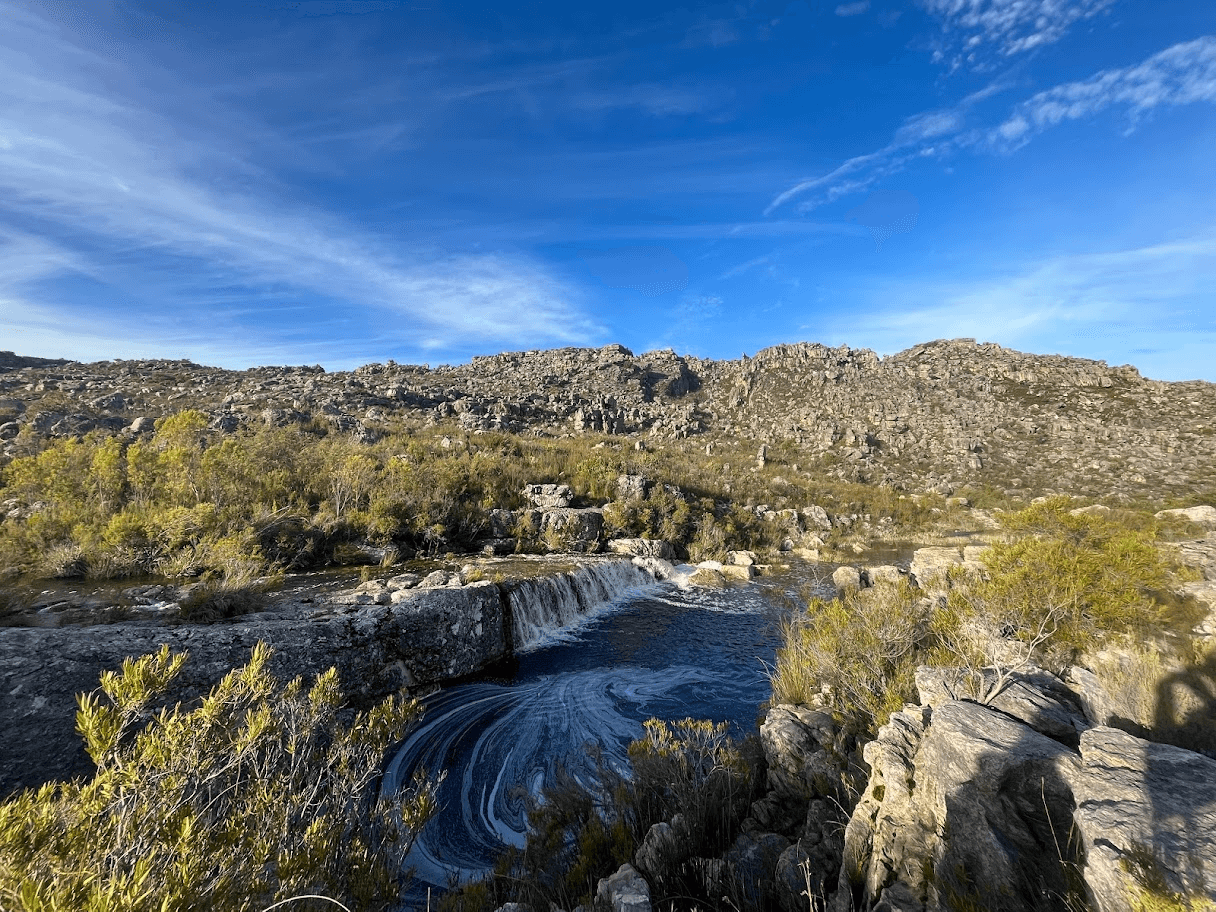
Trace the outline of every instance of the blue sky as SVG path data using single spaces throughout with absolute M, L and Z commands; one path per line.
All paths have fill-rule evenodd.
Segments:
M 612 343 L 719 358 L 802 339 L 893 352 L 933 338 L 972 337 L 1016 348 L 1131 363 L 1155 379 L 1216 378 L 1216 3 L 1124 0 L 806 0 L 690 6 L 550 4 L 459 6 L 441 0 L 29 3 L 0 2 L 0 349 L 81 360 L 176 356 L 228 367 L 318 362 L 334 370 L 373 361 L 459 363 L 480 352 Z

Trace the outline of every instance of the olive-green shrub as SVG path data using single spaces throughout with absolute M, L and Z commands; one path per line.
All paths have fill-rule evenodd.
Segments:
M 420 713 L 415 701 L 394 697 L 344 723 L 338 674 L 332 668 L 307 688 L 299 678 L 283 686 L 266 670 L 271 650 L 259 643 L 245 667 L 231 672 L 194 709 L 166 708 L 149 719 L 148 708 L 181 672 L 187 656 L 167 650 L 124 662 L 121 672 L 103 672 L 100 691 L 79 696 L 78 728 L 98 769 L 92 780 L 57 783 L 22 792 L 0 804 L 0 909 L 27 912 L 66 910 L 154 912 L 217 909 L 256 911 L 293 896 L 323 895 L 354 909 L 393 909 L 399 893 L 402 861 L 416 833 L 436 809 L 433 785 L 420 775 L 399 795 L 379 795 L 379 769 L 386 750 Z M 327 902 L 300 900 L 293 909 L 333 907 Z

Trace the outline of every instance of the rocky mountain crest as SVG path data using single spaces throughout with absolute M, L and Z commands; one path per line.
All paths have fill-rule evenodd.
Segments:
M 1035 355 L 963 339 L 927 343 L 885 358 L 866 350 L 807 343 L 776 346 L 736 360 L 720 361 L 681 356 L 669 350 L 635 355 L 621 345 L 505 353 L 475 358 L 467 365 L 436 367 L 382 363 L 330 374 L 319 367 L 263 367 L 237 372 L 170 360 L 105 361 L 87 364 L 26 358 L 0 352 L 0 441 L 11 458 L 17 434 L 62 435 L 102 430 L 150 430 L 153 419 L 187 408 L 202 408 L 224 432 L 255 423 L 322 422 L 338 430 L 373 438 L 390 422 L 421 425 L 452 421 L 465 432 L 497 430 L 551 435 L 599 433 L 659 442 L 702 436 L 707 443 L 724 437 L 790 447 L 806 469 L 849 480 L 942 490 L 968 483 L 1094 495 L 1180 495 L 1209 485 L 1216 465 L 1216 385 L 1205 382 L 1164 382 L 1145 379 L 1132 367 L 1054 355 Z

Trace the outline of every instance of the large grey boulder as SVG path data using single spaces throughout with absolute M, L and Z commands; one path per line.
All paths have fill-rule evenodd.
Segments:
M 850 592 L 858 592 L 862 587 L 862 577 L 858 568 L 850 566 L 840 566 L 832 573 L 832 581 L 839 596 Z
M 839 763 L 835 750 L 839 729 L 830 712 L 803 706 L 778 704 L 770 708 L 760 728 L 760 735 L 767 765 L 767 790 L 788 802 L 792 801 L 804 806 L 812 797 L 832 795 L 834 783 L 839 781 Z
M 1200 896 L 1216 904 L 1216 760 L 1176 747 L 1146 741 L 1112 728 L 1099 727 L 1082 734 L 1080 745 L 1081 765 L 1068 773 L 1076 803 L 1074 819 L 1083 844 L 1085 859 L 1083 873 L 1093 907 L 1099 912 L 1131 912 L 1130 898 L 1137 890 L 1134 871 L 1158 877 L 1171 892 Z
M 649 887 L 646 881 L 632 865 L 625 863 L 614 874 L 600 880 L 597 886 L 595 901 L 595 909 L 599 912 L 651 912 L 651 905 Z
M 839 894 L 846 897 L 859 890 L 866 903 L 910 910 L 953 908 L 966 901 L 982 908 L 1045 911 L 1059 909 L 1069 889 L 1064 861 L 1073 802 L 1064 776 L 1078 765 L 1074 753 L 1064 746 L 994 709 L 968 702 L 950 701 L 935 708 L 896 713 L 864 753 L 873 771 L 864 795 L 848 824 Z
M 530 484 L 525 486 L 523 491 L 524 495 L 534 507 L 542 509 L 569 507 L 573 499 L 573 493 L 570 487 L 566 485 L 550 484 Z
M 647 494 L 653 485 L 653 481 L 645 476 L 638 475 L 623 474 L 617 477 L 616 486 L 617 499 L 625 501 L 645 498 Z
M 984 573 L 984 568 L 977 558 L 983 548 L 968 547 L 962 554 L 957 548 L 943 547 L 929 547 L 917 549 L 914 553 L 909 570 L 916 584 L 930 595 L 944 595 L 950 587 L 949 572 L 958 565 L 965 573 L 978 575 Z
M 682 815 L 676 815 L 672 823 L 660 822 L 652 825 L 642 843 L 635 852 L 634 863 L 636 868 L 656 883 L 660 883 L 671 872 L 690 857 L 692 853 L 690 838 Z
M 561 538 L 562 550 L 593 551 L 600 541 L 604 523 L 602 507 L 578 508 L 565 507 L 545 509 L 541 517 L 540 528 L 542 533 L 555 533 Z

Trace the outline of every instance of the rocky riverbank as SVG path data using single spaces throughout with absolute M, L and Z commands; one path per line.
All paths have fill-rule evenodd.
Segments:
M 582 557 L 578 561 L 534 559 L 527 575 L 514 565 L 514 575 L 497 582 L 436 570 L 429 580 L 401 576 L 373 581 L 323 597 L 287 597 L 272 602 L 265 611 L 214 624 L 173 624 L 155 620 L 51 629 L 12 627 L 0 630 L 0 678 L 4 680 L 0 719 L 6 742 L 0 753 L 0 794 L 51 780 L 89 773 L 90 763 L 74 730 L 76 694 L 96 689 L 101 671 L 118 669 L 124 658 L 154 652 L 164 643 L 174 651 L 189 651 L 190 661 L 162 705 L 191 700 L 208 691 L 226 672 L 245 663 L 254 644 L 263 640 L 276 650 L 270 669 L 282 679 L 314 676 L 334 666 L 354 704 L 363 707 L 403 688 L 417 688 L 476 674 L 509 660 L 515 651 L 629 590 L 655 582 L 654 558 Z M 483 561 L 477 575 L 494 576 L 493 562 Z
M 1060 676 L 1027 665 L 985 703 L 972 699 L 963 669 L 922 666 L 915 675 L 918 701 L 894 713 L 870 743 L 856 743 L 830 711 L 820 706 L 778 704 L 769 708 L 760 729 L 767 770 L 763 797 L 753 803 L 734 845 L 716 857 L 700 857 L 681 817 L 652 827 L 631 863 L 600 883 L 596 906 L 616 912 L 645 912 L 668 885 L 692 874 L 707 895 L 730 897 L 733 903 L 791 912 L 866 909 L 918 912 L 952 909 L 1048 910 L 1089 908 L 1101 912 L 1128 912 L 1150 908 L 1201 909 L 1216 899 L 1216 757 L 1149 739 L 1140 712 L 1125 693 L 1109 691 L 1091 669 L 1110 657 L 1082 656 Z M 834 580 L 841 590 L 871 585 L 898 573 L 931 598 L 951 586 L 950 567 L 981 569 L 964 549 L 928 548 L 917 551 L 910 568 L 842 567 Z M 1215 669 L 1180 663 L 1161 679 L 1157 709 L 1186 692 L 1196 719 L 1216 717 Z M 1178 554 L 1204 578 L 1185 587 L 1202 601 L 1216 578 L 1216 540 L 1210 536 L 1177 544 Z M 1205 602 L 1208 618 L 1192 631 L 1199 655 L 1213 642 L 1209 630 L 1216 615 L 1215 599 Z M 1205 522 L 1205 511 L 1186 518 Z

